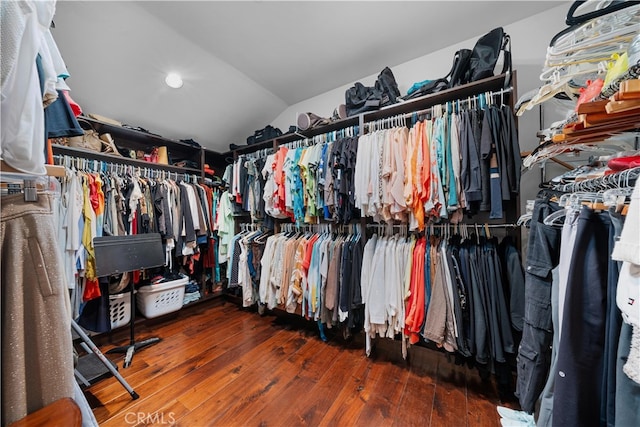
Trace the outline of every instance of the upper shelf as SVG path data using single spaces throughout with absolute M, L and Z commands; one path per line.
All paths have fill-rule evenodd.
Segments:
M 106 163 L 123 164 L 129 165 L 141 168 L 159 169 L 177 173 L 194 174 L 199 175 L 203 172 L 199 169 L 198 169 L 168 165 L 157 163 L 153 163 L 126 157 L 113 155 L 102 152 L 96 152 L 91 150 L 73 147 L 69 147 L 61 145 L 53 144 L 54 154 L 59 155 L 64 155 L 106 162 Z
M 474 82 L 403 102 L 391 105 L 378 110 L 363 113 L 333 122 L 327 125 L 283 135 L 260 143 L 243 146 L 222 154 L 226 156 L 231 156 L 235 153 L 240 154 L 254 152 L 262 149 L 275 147 L 281 144 L 307 138 L 360 124 L 426 109 L 432 106 L 442 104 L 448 101 L 462 99 L 485 92 L 497 91 L 503 88 L 507 77 L 506 73 Z M 515 86 L 517 72 L 513 71 L 511 77 L 511 86 Z M 511 92 L 511 100 L 516 98 L 515 92 Z
M 185 153 L 195 154 L 200 152 L 201 148 L 190 144 L 137 130 L 132 129 L 103 122 L 87 117 L 82 116 L 81 118 L 92 124 L 95 130 L 99 133 L 110 133 L 118 145 L 122 144 L 128 147 L 135 148 L 137 147 L 143 149 L 155 146 L 167 146 L 169 150 Z
M 427 95 L 404 102 L 394 104 L 379 110 L 363 113 L 363 122 L 368 122 L 394 116 L 413 112 L 425 109 L 454 100 L 461 100 L 485 92 L 498 91 L 503 88 L 507 74 L 503 74 L 441 91 L 436 93 Z M 515 70 L 511 77 L 511 83 L 515 82 Z

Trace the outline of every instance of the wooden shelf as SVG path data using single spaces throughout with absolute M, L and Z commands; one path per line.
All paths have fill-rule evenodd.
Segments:
M 222 154 L 228 157 L 233 157 L 234 155 L 254 152 L 262 149 L 275 147 L 290 142 L 350 127 L 377 120 L 427 109 L 435 105 L 443 104 L 449 101 L 467 98 L 484 92 L 497 91 L 503 88 L 507 77 L 506 73 L 463 85 L 421 97 L 391 105 L 378 110 L 366 112 L 340 120 L 332 122 L 327 125 L 283 135 L 260 143 L 243 146 Z M 515 90 L 516 73 L 514 70 L 511 75 L 511 82 L 514 90 L 508 95 L 515 99 L 516 95 Z
M 170 147 L 188 151 L 198 152 L 202 149 L 200 148 L 184 142 L 163 137 L 159 135 L 149 133 L 107 123 L 106 123 L 87 117 L 82 116 L 78 119 L 82 119 L 92 124 L 98 133 L 110 133 L 117 143 L 117 136 L 132 142 L 138 141 L 145 142 L 149 146 L 170 146 Z
M 141 168 L 146 168 L 162 170 L 179 173 L 193 174 L 200 175 L 202 171 L 199 169 L 187 168 L 148 162 L 141 160 L 129 158 L 121 156 L 112 155 L 105 153 L 100 153 L 90 150 L 79 148 L 65 146 L 56 144 L 52 144 L 54 155 L 65 155 L 75 157 L 83 158 L 117 164 L 122 164 L 129 165 Z
M 491 77 L 467 84 L 417 98 L 385 107 L 379 110 L 363 113 L 363 122 L 368 122 L 381 119 L 422 110 L 454 100 L 461 100 L 481 93 L 500 90 L 504 85 L 506 77 L 505 73 L 497 76 Z M 512 75 L 512 82 L 515 81 L 515 70 Z M 515 97 L 514 92 L 510 95 Z
M 104 122 L 88 117 L 80 116 L 79 120 L 82 127 L 84 121 L 87 122 L 100 134 L 109 133 L 113 139 L 117 147 L 124 150 L 141 150 L 148 154 L 153 147 L 166 147 L 169 161 L 175 163 L 182 160 L 187 160 L 195 163 L 197 167 L 188 169 L 190 174 L 197 169 L 197 174 L 203 176 L 203 148 L 184 142 L 167 138 L 157 135 Z

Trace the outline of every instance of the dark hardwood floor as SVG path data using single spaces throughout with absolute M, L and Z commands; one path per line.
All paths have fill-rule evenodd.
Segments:
M 262 316 L 219 299 L 195 306 L 161 322 L 146 322 L 135 332 L 138 340 L 154 335 L 163 339 L 160 343 L 136 353 L 131 367 L 122 370 L 122 357 L 108 355 L 120 364 L 120 372 L 141 397 L 134 401 L 115 378 L 108 378 L 85 390 L 98 422 L 105 426 L 152 425 L 211 426 L 500 426 L 499 417 L 495 410 L 499 402 L 494 382 L 482 382 L 475 370 L 456 365 L 441 352 L 419 347 L 409 348 L 409 361 L 402 360 L 400 341 L 379 340 L 374 354 L 369 358 L 365 357 L 362 335 L 346 342 L 342 337 L 330 332 L 328 342 L 321 341 L 312 322 L 292 322 L 290 318 L 270 315 Z M 103 351 L 128 342 L 127 333 L 121 330 L 110 337 L 102 336 L 95 339 Z

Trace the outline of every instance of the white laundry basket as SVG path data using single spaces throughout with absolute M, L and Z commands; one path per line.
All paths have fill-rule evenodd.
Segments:
M 129 323 L 131 316 L 131 294 L 128 292 L 117 294 L 109 295 L 109 305 L 111 329 L 115 329 L 126 325 Z
M 188 282 L 188 277 L 184 276 L 180 279 L 155 285 L 142 286 L 137 290 L 136 301 L 139 309 L 146 318 L 152 318 L 176 311 L 182 307 L 184 298 L 185 287 Z

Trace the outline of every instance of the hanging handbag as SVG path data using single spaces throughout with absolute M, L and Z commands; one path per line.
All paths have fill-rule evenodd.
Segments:
M 70 137 L 69 136 L 67 144 L 69 147 L 85 149 L 98 152 L 102 151 L 103 142 L 100 138 L 98 132 L 94 129 L 92 124 L 89 122 L 78 117 L 78 123 L 89 127 L 89 129 L 83 128 L 84 134 L 80 136 Z
M 115 142 L 109 133 L 106 133 L 99 135 L 103 145 L 102 152 L 113 155 L 118 156 L 122 156 L 115 144 Z

